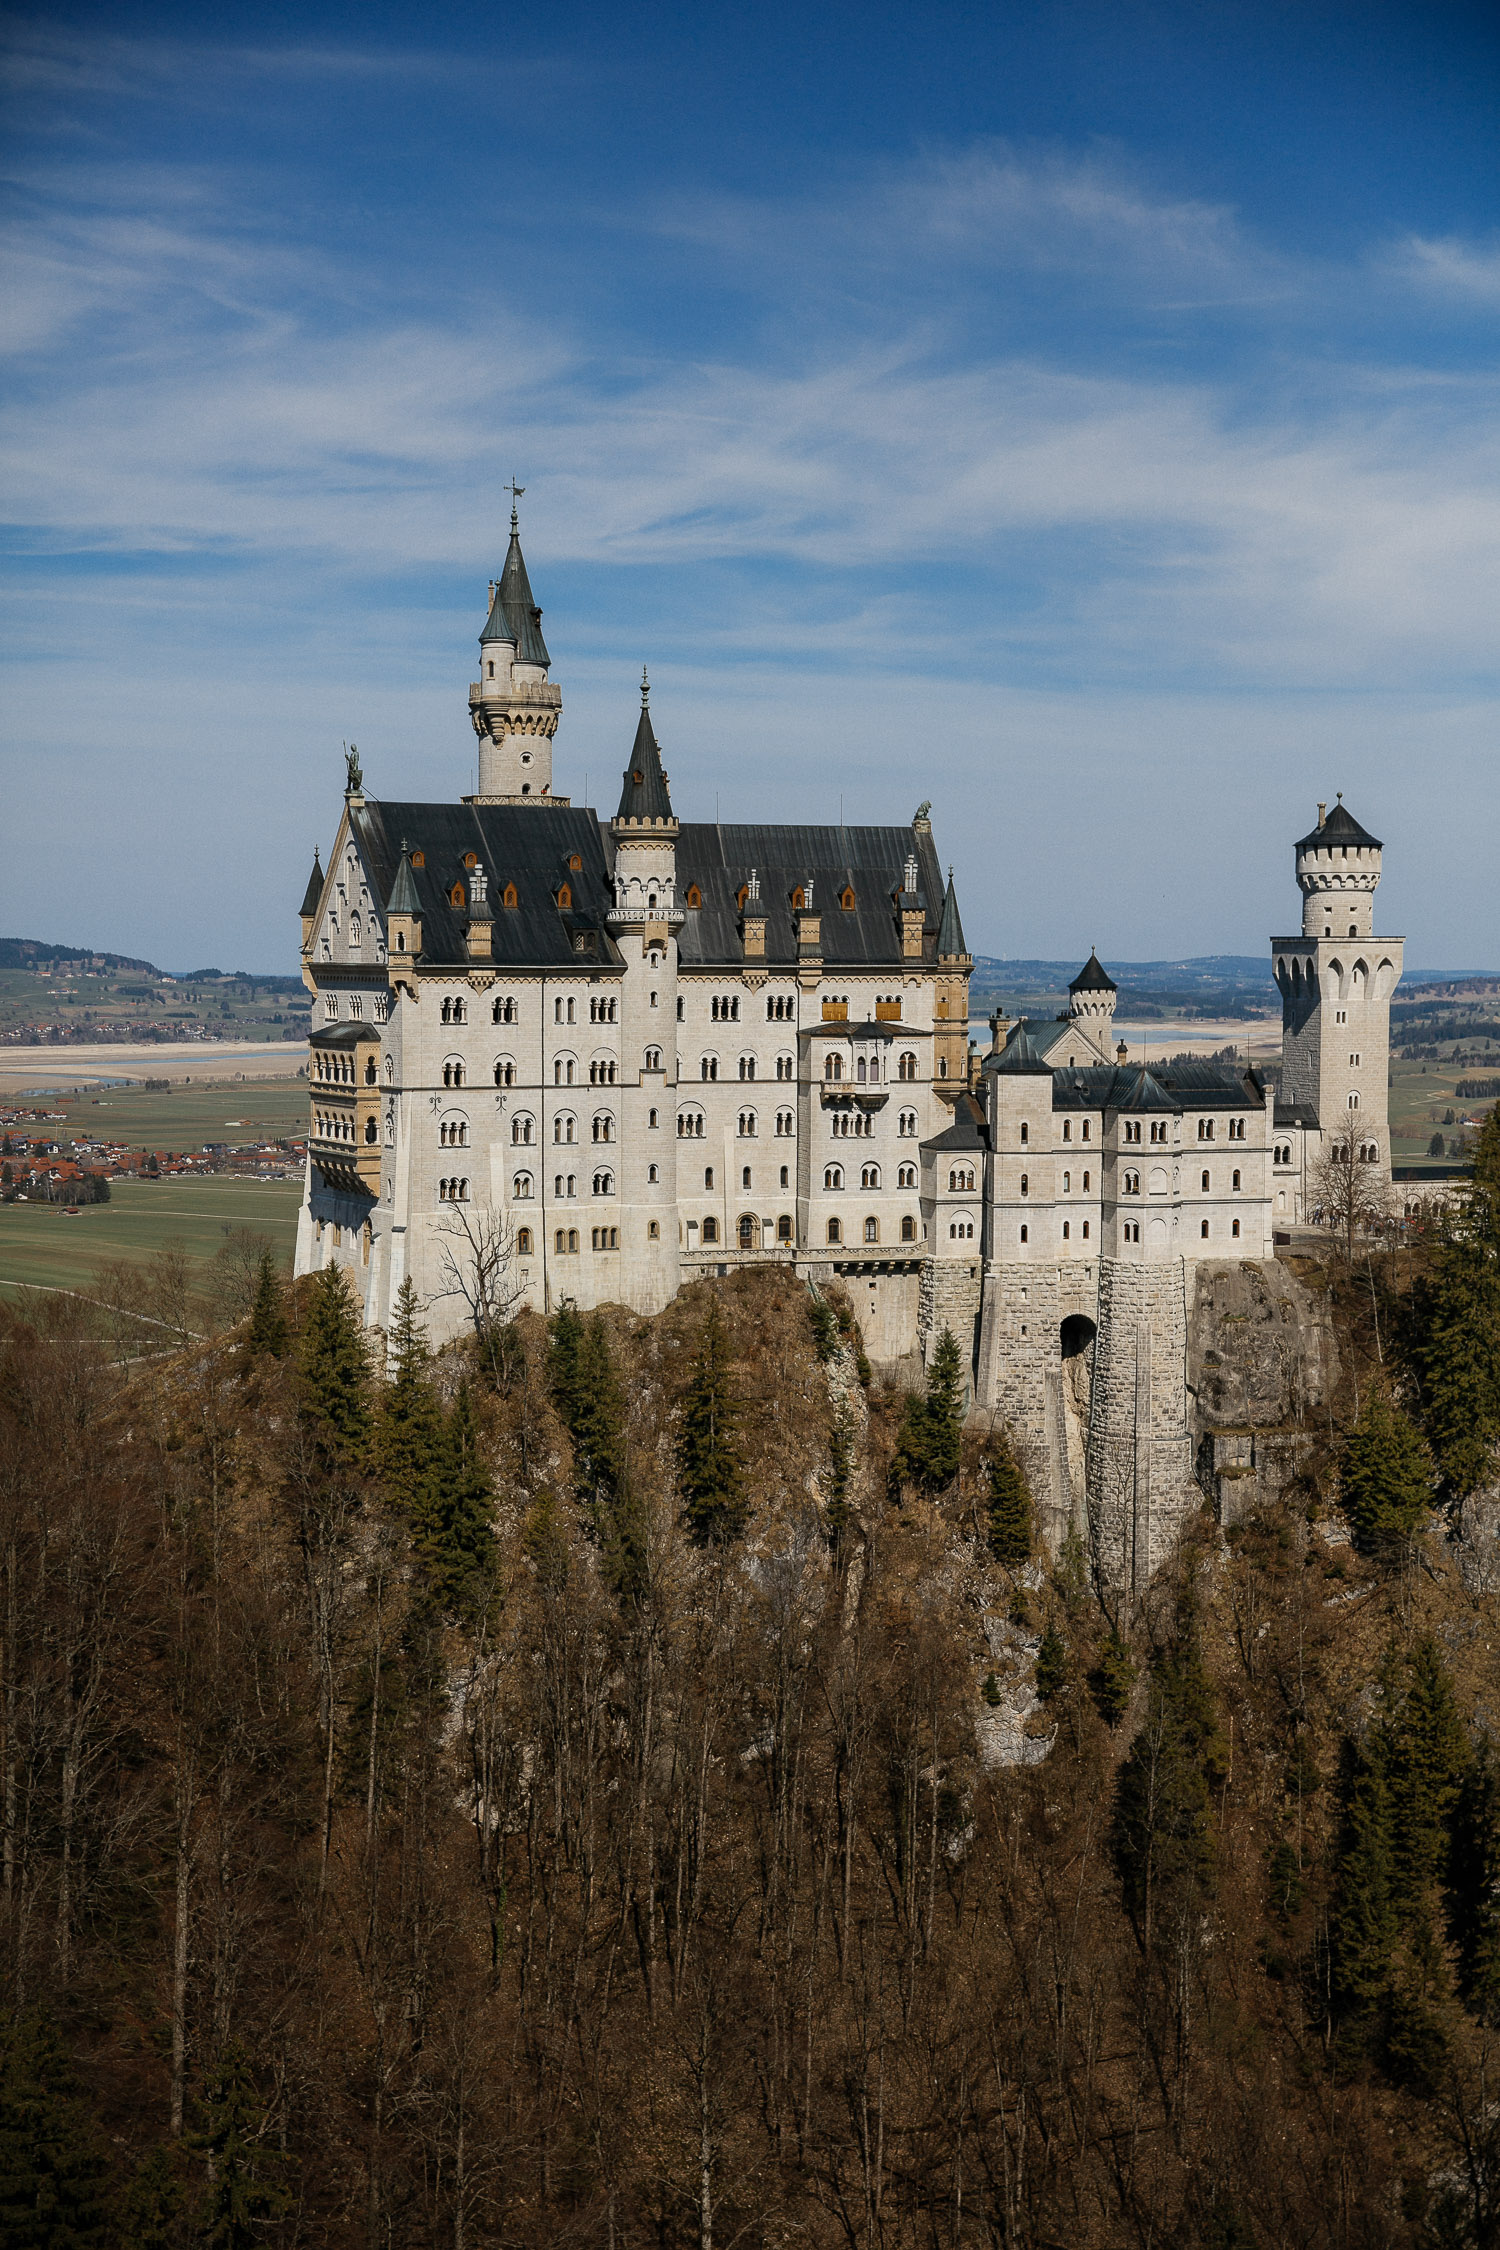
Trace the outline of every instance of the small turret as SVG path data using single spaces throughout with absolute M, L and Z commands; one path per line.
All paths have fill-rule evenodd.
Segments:
M 1317 827 L 1296 844 L 1296 876 L 1303 895 L 1303 935 L 1310 937 L 1369 936 L 1373 931 L 1373 897 L 1380 878 L 1383 845 L 1360 825 L 1342 804 L 1341 794 L 1330 814 L 1320 802 Z
M 937 954 L 940 961 L 964 964 L 972 968 L 972 957 L 967 954 L 956 895 L 952 868 L 950 864 L 937 941 Z
M 1068 1018 L 1088 1039 L 1102 1062 L 1109 1061 L 1112 1025 L 1118 998 L 1118 987 L 1099 961 L 1096 950 L 1091 949 L 1089 960 L 1070 984 Z
M 302 951 L 306 953 L 311 945 L 325 879 L 317 846 L 313 863 L 301 907 Z
M 403 838 L 396 877 L 387 906 L 387 957 L 393 977 L 400 962 L 420 956 L 422 935 L 420 902 L 410 860 L 409 847 Z
M 513 504 L 509 547 L 500 579 L 489 583 L 489 612 L 479 640 L 481 679 L 469 687 L 470 716 L 480 743 L 478 801 L 567 802 L 552 798 L 552 742 L 560 716 L 561 690 L 547 680 L 550 659 L 541 630 L 541 610 L 534 600 L 519 540 L 517 509 Z M 524 488 L 513 486 L 513 498 L 518 499 Z
M 664 826 L 676 827 L 668 786 L 649 710 L 649 679 L 643 667 L 641 690 L 641 710 L 629 765 L 624 774 L 620 801 L 615 818 L 616 824 L 656 828 Z

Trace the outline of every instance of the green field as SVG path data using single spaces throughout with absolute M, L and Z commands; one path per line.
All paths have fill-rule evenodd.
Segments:
M 99 1267 L 115 1260 L 145 1266 L 168 1241 L 180 1244 L 192 1266 L 202 1273 L 235 1230 L 247 1227 L 266 1237 L 286 1269 L 290 1270 L 301 1191 L 300 1180 L 256 1181 L 216 1177 L 181 1181 L 114 1181 L 110 1204 L 85 1207 L 71 1218 L 58 1206 L 14 1203 L 0 1206 L 0 1289 L 12 1302 L 30 1293 L 13 1285 L 24 1282 L 90 1293 Z
M 1492 1104 L 1458 1099 L 1456 1092 L 1458 1081 L 1500 1076 L 1500 1055 L 1494 1063 L 1470 1060 L 1458 1066 L 1445 1060 L 1420 1063 L 1404 1059 L 1393 1062 L 1390 1101 L 1392 1152 L 1396 1161 L 1409 1164 L 1427 1156 L 1432 1135 L 1441 1130 L 1446 1141 L 1462 1139 L 1456 1120 L 1464 1116 L 1481 1116 Z M 1450 1110 L 1454 1113 L 1454 1123 L 1443 1122 Z
M 66 1122 L 30 1128 L 65 1141 L 99 1138 L 157 1152 L 196 1150 L 208 1141 L 242 1145 L 306 1132 L 308 1117 L 307 1080 L 290 1077 L 179 1084 L 163 1091 L 134 1086 L 101 1092 L 12 1099 L 16 1106 L 63 1112 Z

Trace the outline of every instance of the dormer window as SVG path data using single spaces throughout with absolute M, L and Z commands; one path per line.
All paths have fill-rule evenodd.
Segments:
M 572 894 L 570 886 L 565 882 L 559 886 L 556 902 L 559 910 L 569 910 L 572 905 Z
M 477 864 L 477 854 L 471 850 L 462 855 L 462 866 L 472 870 Z
M 736 894 L 737 904 L 742 912 L 745 907 L 749 896 L 748 885 L 742 884 Z M 691 892 L 688 903 L 692 903 Z
M 462 909 L 465 904 L 465 895 L 464 888 L 461 882 L 455 882 L 450 893 L 450 904 L 457 909 Z
M 518 905 L 518 895 L 514 883 L 507 883 L 502 894 L 502 901 L 505 908 L 515 910 Z
M 794 911 L 803 911 L 805 906 L 805 896 L 802 888 L 797 887 L 792 894 L 792 906 Z
M 840 901 L 841 908 L 845 911 L 854 911 L 856 906 L 855 894 L 851 886 L 846 885 L 841 894 Z
M 417 849 L 410 854 L 410 864 L 415 868 L 425 868 L 425 853 Z
M 580 871 L 582 863 L 580 855 L 575 852 L 570 855 L 568 862 L 569 867 L 574 871 Z
M 686 906 L 693 911 L 702 907 L 702 894 L 699 886 L 695 883 L 689 883 L 686 895 Z

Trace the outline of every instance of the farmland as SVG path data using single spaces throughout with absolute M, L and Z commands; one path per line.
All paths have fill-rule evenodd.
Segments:
M 16 1284 L 68 1289 L 90 1296 L 99 1267 L 116 1262 L 143 1268 L 169 1243 L 180 1245 L 188 1261 L 194 1286 L 202 1286 L 213 1258 L 241 1228 L 263 1236 L 284 1268 L 290 1270 L 301 1184 L 298 1180 L 243 1180 L 220 1176 L 155 1182 L 122 1178 L 113 1182 L 111 1202 L 84 1208 L 71 1217 L 59 1206 L 17 1202 L 0 1206 L 0 1295 L 13 1303 L 30 1293 Z

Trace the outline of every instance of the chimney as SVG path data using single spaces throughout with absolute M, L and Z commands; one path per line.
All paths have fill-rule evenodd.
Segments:
M 989 1017 L 991 1033 L 991 1054 L 998 1054 L 1003 1050 L 1006 1040 L 1008 1020 L 1004 1012 L 998 1008 Z
M 1128 1045 L 1123 1039 L 1118 1042 L 1116 1049 L 1116 1059 L 1118 1064 L 1123 1067 L 1128 1062 Z
M 1325 823 L 1326 802 L 1319 802 L 1317 806 L 1317 825 L 1320 830 Z

